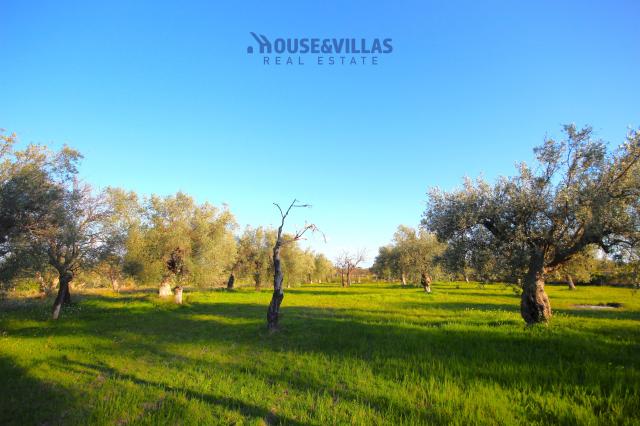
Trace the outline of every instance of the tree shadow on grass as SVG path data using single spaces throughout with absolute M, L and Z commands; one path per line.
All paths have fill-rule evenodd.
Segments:
M 171 384 L 145 379 L 137 375 L 120 371 L 103 363 L 97 362 L 93 363 L 77 361 L 72 361 L 65 359 L 55 362 L 59 369 L 65 369 L 76 373 L 92 376 L 100 375 L 104 377 L 126 380 L 141 386 L 152 387 L 162 391 L 168 390 L 183 394 L 188 398 L 198 400 L 207 404 L 220 406 L 225 408 L 239 411 L 244 415 L 263 419 L 268 424 L 278 423 L 279 424 L 300 425 L 304 424 L 292 419 L 278 415 L 258 405 L 250 404 L 232 396 L 226 396 L 214 395 L 194 390 L 184 386 L 179 387 Z
M 633 370 L 640 368 L 636 356 L 638 345 L 606 340 L 607 336 L 579 335 L 549 328 L 504 327 L 498 324 L 490 330 L 470 324 L 453 324 L 447 319 L 426 317 L 424 321 L 408 323 L 389 317 L 399 312 L 301 306 L 283 307 L 282 331 L 273 335 L 267 333 L 265 325 L 266 306 L 253 303 L 194 302 L 184 306 L 169 305 L 160 307 L 145 298 L 134 298 L 132 307 L 123 307 L 121 298 L 97 297 L 87 310 L 75 313 L 68 319 L 38 327 L 14 321 L 7 327 L 8 335 L 29 338 L 48 336 L 73 336 L 90 343 L 93 353 L 119 357 L 149 357 L 149 362 L 182 362 L 185 368 L 196 365 L 203 371 L 213 368 L 228 368 L 230 374 L 250 373 L 267 381 L 293 387 L 299 391 L 319 394 L 329 392 L 344 400 L 367 401 L 378 413 L 406 411 L 411 417 L 440 422 L 446 418 L 424 417 L 418 408 L 399 404 L 391 398 L 357 384 L 348 384 L 343 388 L 328 388 L 322 379 L 288 370 L 275 371 L 260 367 L 255 358 L 261 353 L 276 357 L 280 354 L 330 360 L 330 366 L 351 365 L 370 370 L 372 375 L 401 386 L 402 377 L 434 377 L 440 381 L 452 377 L 464 387 L 477 382 L 497 383 L 505 389 L 547 391 L 576 388 L 610 390 L 634 386 L 633 375 L 626 378 L 609 367 L 612 363 Z M 447 311 L 472 310 L 517 312 L 518 306 L 497 304 L 405 302 L 394 306 Z M 266 409 L 230 396 L 220 397 L 182 388 L 193 397 L 215 405 L 234 406 L 247 415 L 264 417 L 269 415 Z M 244 355 L 234 364 L 217 362 L 179 353 L 182 344 L 207 348 L 231 354 L 236 350 Z M 59 343 L 59 351 L 74 351 L 74 341 Z M 153 386 L 163 385 L 129 373 L 131 378 Z M 83 367 L 95 369 L 106 368 L 102 364 L 88 363 Z M 589 373 L 585 369 L 585 365 L 591 365 Z M 629 396 L 622 398 L 627 405 Z M 282 419 L 292 423 L 295 419 Z
M 77 405 L 74 398 L 69 391 L 53 382 L 44 382 L 31 376 L 28 371 L 18 365 L 15 361 L 8 357 L 0 355 L 0 425 L 48 424 L 63 424 L 69 421 L 71 416 L 76 418 L 81 417 L 83 412 Z

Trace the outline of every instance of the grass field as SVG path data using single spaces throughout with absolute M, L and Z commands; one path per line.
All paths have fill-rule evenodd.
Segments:
M 251 290 L 187 292 L 183 307 L 159 300 L 152 290 L 115 295 L 108 291 L 77 296 L 58 322 L 49 321 L 49 301 L 17 300 L 3 301 L 0 317 L 0 424 L 434 424 L 640 424 L 640 293 L 634 296 L 629 288 L 582 287 L 573 293 L 563 287 L 547 287 L 555 313 L 551 325 L 526 328 L 518 313 L 518 299 L 509 288 L 494 284 L 482 289 L 473 284 L 435 283 L 429 296 L 417 288 L 385 284 L 355 285 L 346 290 L 336 286 L 308 286 L 287 290 L 283 305 L 282 331 L 270 336 L 265 331 L 265 315 L 270 293 Z M 613 310 L 575 309 L 573 304 L 594 304 L 620 302 L 624 308 Z

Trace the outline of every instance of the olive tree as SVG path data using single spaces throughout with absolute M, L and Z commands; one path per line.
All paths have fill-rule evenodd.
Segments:
M 70 283 L 82 266 L 95 263 L 104 247 L 104 220 L 107 214 L 107 207 L 102 194 L 95 195 L 90 186 L 79 182 L 77 178 L 77 164 L 82 157 L 78 152 L 66 146 L 56 152 L 39 145 L 30 145 L 22 151 L 14 151 L 11 146 L 13 141 L 3 140 L 0 191 L 0 221 L 2 225 L 2 261 L 0 265 L 4 271 L 14 264 L 13 272 L 18 273 L 25 270 L 42 271 L 46 263 L 54 268 L 58 275 L 59 289 L 53 305 L 53 319 L 58 319 L 63 304 L 70 303 Z
M 525 265 L 521 306 L 521 315 L 528 324 L 545 322 L 551 317 L 551 306 L 544 288 L 545 277 L 592 245 L 599 246 L 606 254 L 638 243 L 640 231 L 640 133 L 632 131 L 622 145 L 610 153 L 602 141 L 593 138 L 591 127 L 578 130 L 573 124 L 563 127 L 567 137 L 562 140 L 547 139 L 543 145 L 534 150 L 537 162 L 537 168 L 521 163 L 515 176 L 499 178 L 493 185 L 479 178 L 475 183 L 467 179 L 461 189 L 446 192 L 436 188 L 430 190 L 428 205 L 423 217 L 423 224 L 445 241 L 467 238 L 478 228 L 482 228 L 489 237 L 490 247 L 515 268 Z
M 277 330 L 278 326 L 280 307 L 284 297 L 284 290 L 283 286 L 284 278 L 281 255 L 283 248 L 302 239 L 308 231 L 314 232 L 319 230 L 315 224 L 307 224 L 293 235 L 286 235 L 284 232 L 285 221 L 293 208 L 307 208 L 311 205 L 298 203 L 298 200 L 294 199 L 287 209 L 283 210 L 278 203 L 274 203 L 280 214 L 281 221 L 277 229 L 276 240 L 273 247 L 273 258 L 274 288 L 271 301 L 267 313 L 267 322 L 268 330 L 272 332 Z

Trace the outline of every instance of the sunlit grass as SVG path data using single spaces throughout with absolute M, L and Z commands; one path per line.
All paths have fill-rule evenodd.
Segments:
M 49 321 L 49 301 L 5 302 L 0 313 L 0 371 L 1 377 L 0 424 L 247 424 L 422 424 L 426 423 L 489 424 L 638 424 L 640 418 L 640 297 L 627 288 L 582 287 L 573 292 L 561 287 L 547 287 L 555 313 L 550 326 L 525 327 L 518 313 L 518 299 L 510 288 L 500 285 L 479 286 L 463 283 L 436 283 L 430 296 L 417 288 L 383 284 L 354 285 L 347 290 L 337 286 L 305 286 L 287 291 L 283 305 L 282 331 L 271 336 L 266 331 L 266 309 L 271 293 L 251 290 L 187 292 L 183 307 L 159 300 L 152 291 L 112 294 L 107 291 L 84 295 L 55 322 Z M 622 309 L 608 310 L 575 309 L 575 304 L 623 303 Z

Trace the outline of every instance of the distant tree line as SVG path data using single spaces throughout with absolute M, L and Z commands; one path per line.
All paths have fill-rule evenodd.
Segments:
M 82 157 L 79 152 L 66 146 L 56 152 L 42 145 L 30 145 L 23 149 L 16 149 L 16 135 L 1 133 L 0 138 L 0 281 L 4 291 L 25 279 L 35 280 L 45 294 L 58 289 L 53 316 L 58 316 L 63 305 L 70 302 L 70 284 L 79 285 L 86 283 L 111 286 L 117 291 L 125 282 L 155 285 L 169 282 L 204 287 L 226 285 L 230 287 L 244 283 L 260 288 L 273 282 L 273 248 L 278 235 L 277 230 L 263 227 L 248 227 L 238 235 L 234 215 L 225 207 L 220 208 L 207 203 L 197 203 L 190 195 L 180 192 L 173 195 L 141 197 L 134 192 L 116 188 L 95 191 L 79 178 L 77 167 Z M 327 282 L 335 276 L 334 266 L 324 255 L 301 249 L 297 240 L 283 246 L 280 252 L 284 286 L 313 282 Z

